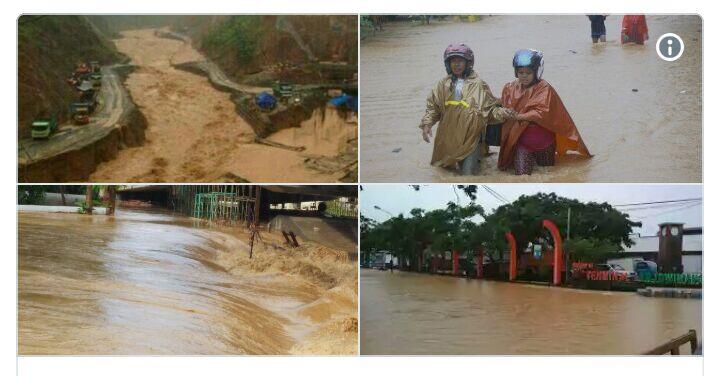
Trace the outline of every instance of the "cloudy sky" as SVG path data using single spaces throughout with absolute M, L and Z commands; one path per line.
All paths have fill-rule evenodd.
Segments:
M 523 194 L 530 195 L 539 192 L 554 192 L 561 196 L 577 199 L 584 202 L 606 202 L 615 205 L 698 198 L 702 197 L 702 185 L 656 184 L 585 184 L 485 184 L 490 188 L 511 202 Z M 451 184 L 436 184 L 422 185 L 420 191 L 416 192 L 409 185 L 397 184 L 364 184 L 360 193 L 360 205 L 362 214 L 378 221 L 383 221 L 389 218 L 389 213 L 396 215 L 403 213 L 408 215 L 411 209 L 417 207 L 428 210 L 444 208 L 448 201 L 458 201 Z M 641 221 L 643 226 L 634 230 L 644 235 L 653 235 L 657 230 L 657 224 L 664 222 L 682 222 L 687 227 L 702 226 L 702 204 L 698 202 L 662 204 L 632 207 L 622 210 L 630 215 L 633 220 Z M 486 212 L 490 212 L 504 203 L 500 199 L 496 198 L 478 185 L 478 196 L 476 202 L 485 208 Z M 462 191 L 457 190 L 462 205 L 471 201 Z M 376 209 L 376 205 L 383 210 Z

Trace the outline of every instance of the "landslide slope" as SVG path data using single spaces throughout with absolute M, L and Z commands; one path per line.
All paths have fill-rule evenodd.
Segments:
M 98 30 L 85 16 L 35 16 L 23 15 L 18 20 L 18 105 L 19 137 L 29 136 L 30 125 L 35 117 L 42 113 L 56 114 L 62 122 L 68 116 L 68 106 L 75 97 L 74 90 L 66 84 L 66 80 L 73 70 L 77 62 L 95 60 L 105 64 L 120 62 L 125 59 L 115 48 L 113 44 L 99 35 Z

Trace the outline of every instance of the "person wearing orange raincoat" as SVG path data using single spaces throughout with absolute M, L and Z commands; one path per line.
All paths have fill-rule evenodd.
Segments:
M 622 44 L 629 43 L 635 43 L 640 45 L 644 45 L 644 42 L 649 39 L 648 29 L 645 16 L 643 15 L 625 15 L 622 20 L 621 39 Z
M 544 63 L 542 52 L 528 49 L 518 50 L 513 59 L 513 65 L 517 79 L 505 85 L 502 92 L 502 105 L 511 111 L 511 118 L 503 124 L 498 162 L 498 169 L 503 170 L 513 167 L 516 175 L 531 174 L 535 165 L 546 166 L 554 165 L 556 155 L 562 155 L 570 151 L 574 151 L 585 157 L 592 157 L 577 128 L 554 88 L 542 78 Z
M 448 168 L 460 167 L 462 175 L 470 175 L 476 173 L 480 156 L 483 150 L 482 138 L 488 123 L 502 123 L 509 115 L 509 111 L 500 107 L 500 103 L 492 94 L 487 84 L 473 71 L 474 55 L 471 49 L 463 44 L 454 44 L 447 47 L 444 53 L 444 59 L 447 75 L 436 84 L 427 99 L 425 114 L 422 119 L 420 126 L 424 140 L 429 143 L 433 125 L 439 122 L 432 155 L 431 165 Z

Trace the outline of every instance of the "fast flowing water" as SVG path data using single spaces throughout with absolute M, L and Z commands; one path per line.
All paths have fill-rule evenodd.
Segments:
M 470 280 L 458 278 L 398 272 L 391 273 L 364 269 L 361 274 L 361 354 L 477 354 L 481 355 L 600 354 L 641 354 L 694 328 L 701 335 L 702 315 L 702 301 L 691 299 L 643 297 L 635 293 L 580 290 L 491 281 Z M 681 350 L 688 354 L 690 345 L 685 345 Z
M 242 267 L 229 270 L 218 254 L 247 258 L 247 245 L 237 238 L 205 227 L 194 220 L 165 213 L 120 210 L 115 216 L 90 216 L 78 214 L 19 213 L 19 245 L 18 338 L 20 354 L 177 354 L 191 355 L 212 354 L 278 354 L 291 352 L 299 346 L 308 348 L 309 334 L 318 329 L 319 323 L 300 311 L 310 305 L 322 296 L 323 288 L 287 273 L 255 273 Z M 334 317 L 333 305 L 327 303 L 322 313 L 315 313 L 326 321 Z
M 608 43 L 595 44 L 591 43 L 589 19 L 584 15 L 562 16 L 483 16 L 477 23 L 441 22 L 429 25 L 389 24 L 361 44 L 361 108 L 362 120 L 361 143 L 361 180 L 368 182 L 454 182 L 458 181 L 525 182 L 700 182 L 702 175 L 702 85 L 702 20 L 696 16 L 647 16 L 650 39 L 644 46 L 619 44 L 622 15 L 609 16 L 606 22 Z M 513 80 L 512 56 L 517 49 L 532 48 L 545 52 L 544 78 L 556 89 L 574 120 L 594 158 L 587 160 L 566 157 L 553 167 L 539 168 L 530 176 L 518 176 L 497 170 L 497 154 L 484 158 L 480 175 L 469 177 L 429 165 L 433 145 L 423 142 L 418 124 L 424 113 L 426 98 L 434 84 L 446 74 L 441 53 L 449 43 L 465 43 L 475 50 L 475 71 L 489 85 L 495 96 L 499 97 L 504 84 Z M 684 41 L 685 49 L 681 58 L 673 62 L 662 61 L 656 54 L 655 43 L 659 36 L 669 32 L 677 33 Z

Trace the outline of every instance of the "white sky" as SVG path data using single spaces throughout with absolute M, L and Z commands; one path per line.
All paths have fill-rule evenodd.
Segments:
M 613 205 L 695 198 L 703 197 L 701 184 L 592 184 L 485 184 L 512 202 L 523 194 L 530 195 L 539 192 L 554 192 L 561 196 L 578 199 L 583 202 L 607 202 Z M 420 191 L 416 192 L 408 184 L 362 184 L 363 189 L 360 193 L 360 206 L 362 215 L 380 221 L 388 220 L 389 215 L 373 207 L 377 206 L 394 215 L 402 213 L 409 215 L 409 211 L 416 207 L 431 210 L 445 207 L 448 201 L 457 201 L 451 184 L 434 184 L 422 185 Z M 643 226 L 633 230 L 644 235 L 653 235 L 657 230 L 657 224 L 664 222 L 682 222 L 687 227 L 703 226 L 702 203 L 691 207 L 687 203 L 677 206 L 668 206 L 639 210 L 626 211 L 632 220 L 642 221 Z M 477 202 L 489 213 L 502 204 L 499 200 L 487 193 L 479 184 Z M 461 204 L 466 204 L 471 201 L 462 191 L 458 190 Z

